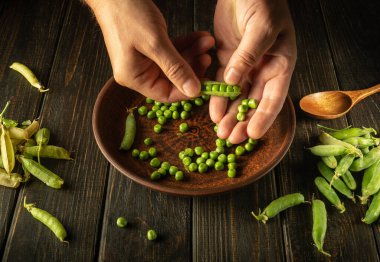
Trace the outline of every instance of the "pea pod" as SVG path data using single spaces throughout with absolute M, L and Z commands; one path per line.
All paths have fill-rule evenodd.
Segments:
M 363 154 L 364 155 L 368 154 L 370 150 L 370 148 L 368 147 L 364 147 L 366 148 L 362 148 L 361 150 Z
M 211 81 L 203 81 L 201 84 L 201 92 L 202 94 L 218 96 L 226 97 L 235 98 L 240 95 L 241 91 L 239 86 L 238 86 L 227 85 L 226 83 Z
M 325 255 L 330 256 L 332 256 L 331 255 L 323 250 L 323 247 L 325 236 L 327 229 L 327 214 L 326 210 L 325 205 L 322 200 L 313 199 L 312 202 L 313 225 L 312 232 L 312 236 L 314 243 L 315 246 L 317 247 L 318 251 Z
M 330 156 L 337 156 L 345 154 L 346 154 L 350 151 L 345 147 L 340 145 L 319 145 L 315 146 L 308 149 L 312 152 L 311 153 L 317 156 L 327 157 Z
M 370 196 L 375 194 L 376 193 L 380 190 L 380 160 L 377 161 L 377 162 L 372 165 L 372 166 L 365 170 L 362 182 L 362 187 L 361 192 L 362 190 L 362 196 L 358 198 L 360 199 L 362 204 L 366 204 Z
M 41 147 L 48 144 L 50 139 L 50 130 L 46 128 L 42 128 L 38 130 L 35 135 L 35 140 L 38 146 L 39 146 L 38 149 L 37 153 L 38 163 L 40 163 L 40 153 Z
M 4 168 L 4 166 L 1 155 L 0 156 L 0 168 Z
M 27 204 L 26 201 L 26 196 L 24 199 L 24 206 L 27 210 L 27 211 L 31 213 L 33 217 L 42 223 L 52 231 L 58 239 L 62 242 L 68 242 L 63 240 L 67 237 L 67 233 L 64 227 L 60 221 L 55 217 L 46 211 L 38 208 L 33 204 Z
M 374 222 L 379 218 L 380 214 L 380 191 L 375 194 L 367 211 L 366 212 L 365 216 L 362 220 L 364 223 L 369 224 L 370 224 Z
M 364 136 L 368 134 L 374 133 L 375 134 L 377 133 L 375 129 L 371 128 L 359 128 L 353 127 L 355 128 L 350 128 L 336 131 L 331 133 L 331 136 L 336 137 L 334 138 L 342 140 L 352 137 L 357 137 Z
M 10 119 L 2 118 L 1 121 L 2 123 L 6 128 L 15 127 L 18 125 L 18 122 L 12 119 Z
M 326 165 L 327 166 L 330 168 L 334 169 L 336 168 L 338 163 L 337 162 L 337 158 L 336 160 L 335 156 L 324 156 L 326 157 L 321 157 L 321 159 Z
M 19 156 L 18 158 L 23 165 L 27 171 L 50 187 L 57 189 L 61 188 L 61 187 L 64 182 L 60 177 L 37 162 L 31 159 L 26 158 L 23 156 Z
M 346 147 L 348 149 L 348 153 L 350 154 L 354 154 L 355 156 L 362 157 L 363 155 L 361 151 L 357 148 L 350 144 L 337 139 L 333 137 L 327 133 L 323 131 L 319 137 L 320 142 L 325 145 L 338 145 Z
M 354 190 L 357 188 L 357 184 L 354 177 L 352 175 L 350 171 L 348 169 L 342 176 L 342 178 L 344 182 L 347 186 L 349 189 Z
M 4 169 L 0 169 L 0 185 L 11 188 L 15 188 L 19 187 L 21 181 L 22 183 L 23 181 L 22 176 L 16 173 L 8 174 Z
M 2 124 L 1 126 L 1 130 L 2 132 L 0 137 L 1 155 L 4 168 L 7 172 L 9 174 L 11 173 L 15 165 L 15 155 L 13 145 L 8 132 Z
M 9 127 L 8 130 L 10 138 L 14 139 L 25 140 L 29 138 L 28 133 L 25 129 L 20 128 L 16 127 Z
M 314 182 L 318 189 L 341 213 L 345 212 L 345 207 L 344 205 L 339 198 L 333 188 L 332 189 L 323 177 L 318 177 L 316 178 L 315 178 Z
M 9 67 L 12 69 L 20 73 L 20 74 L 24 76 L 31 85 L 39 90 L 39 92 L 46 92 L 50 89 L 45 89 L 45 88 L 40 82 L 35 75 L 28 67 L 23 64 L 16 62 L 15 62 Z
M 120 149 L 125 150 L 129 150 L 131 147 L 134 141 L 136 132 L 136 122 L 135 118 L 133 114 L 133 108 L 132 110 L 128 110 L 128 115 L 126 119 L 125 125 L 125 129 L 124 134 L 120 147 Z
M 27 154 L 33 157 L 38 157 L 38 154 L 40 157 L 47 158 L 59 159 L 68 160 L 72 160 L 72 158 L 70 158 L 70 153 L 65 149 L 64 148 L 51 145 L 46 145 L 42 146 L 36 146 L 20 147 L 20 149 L 23 154 Z
M 31 138 L 39 129 L 39 122 L 37 120 L 33 120 L 31 124 L 26 127 L 25 130 L 28 134 L 28 138 Z
M 356 147 L 361 149 L 364 148 L 368 147 L 373 146 L 377 143 L 376 142 L 375 140 L 371 138 L 357 137 L 351 137 L 343 140 L 343 141 L 352 145 Z
M 354 194 L 346 185 L 340 178 L 338 178 L 332 183 L 332 187 L 333 187 L 339 192 L 348 198 L 355 202 L 355 198 Z M 332 170 L 323 163 L 324 162 L 319 161 L 317 165 L 318 169 L 320 173 L 329 183 L 331 182 L 334 175 L 334 174 L 333 170 Z
M 363 157 L 360 158 L 355 160 L 350 167 L 350 170 L 356 172 L 361 171 L 369 167 L 376 162 L 376 161 L 380 159 L 380 147 L 374 147 L 374 148 L 370 150 L 370 152 Z
M 355 158 L 356 157 L 352 154 L 347 154 L 339 161 L 338 165 L 335 170 L 333 180 L 335 180 L 340 177 L 344 175 L 349 169 Z M 330 183 L 331 185 L 331 182 Z
M 265 224 L 268 219 L 272 218 L 281 212 L 291 207 L 301 204 L 305 202 L 304 197 L 302 194 L 298 193 L 292 193 L 294 194 L 289 194 L 281 197 L 272 201 L 264 210 L 262 213 L 259 209 L 259 212 L 257 216 L 253 211 L 252 214 L 258 221 L 262 221 Z

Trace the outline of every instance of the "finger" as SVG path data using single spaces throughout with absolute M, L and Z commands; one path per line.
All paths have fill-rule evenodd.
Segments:
M 180 52 L 185 49 L 192 45 L 192 44 L 200 38 L 205 37 L 209 37 L 213 38 L 209 32 L 205 31 L 195 31 L 183 36 L 177 37 L 173 39 L 172 40 L 173 44 L 179 52 Z
M 260 59 L 267 50 L 272 46 L 275 41 L 278 33 L 273 31 L 264 21 L 256 20 L 248 24 L 241 41 L 238 47 L 231 57 L 229 61 L 224 74 L 224 78 L 227 83 L 234 84 L 238 84 L 243 75 L 249 72 L 252 68 Z
M 250 120 L 247 129 L 248 136 L 254 139 L 260 139 L 270 127 L 273 123 L 278 114 L 281 110 L 285 100 L 287 94 L 290 81 L 291 75 L 283 75 L 269 80 L 266 84 L 263 92 L 263 96 L 256 111 Z
M 247 140 L 248 136 L 247 131 L 248 121 L 244 121 L 242 122 L 238 122 L 234 127 L 231 133 L 228 138 L 229 141 L 233 144 L 239 144 Z
M 202 37 L 196 40 L 192 45 L 187 48 L 183 49 L 181 52 L 182 57 L 187 61 L 191 61 L 194 57 L 207 53 L 213 46 L 215 42 L 213 37 L 207 36 L 206 37 Z
M 192 59 L 191 63 L 190 61 L 191 66 L 194 70 L 195 74 L 200 78 L 204 77 L 205 74 L 208 68 L 211 64 L 211 56 L 207 54 L 202 54 Z
M 219 123 L 222 119 L 226 112 L 228 103 L 228 99 L 223 97 L 213 96 L 211 96 L 210 101 L 209 108 L 209 112 L 211 120 L 215 123 Z M 216 76 L 216 79 L 219 80 L 222 74 L 223 70 L 223 68 L 219 69 L 218 69 Z

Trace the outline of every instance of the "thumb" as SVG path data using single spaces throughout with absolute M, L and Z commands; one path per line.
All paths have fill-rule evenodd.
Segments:
M 200 91 L 200 82 L 190 66 L 179 53 L 174 46 L 167 35 L 163 36 L 154 44 L 152 51 L 145 54 L 147 56 L 155 62 L 173 85 L 179 89 L 182 93 L 189 97 L 195 97 L 199 95 Z
M 274 43 L 277 37 L 277 33 L 272 30 L 271 27 L 256 20 L 255 22 L 247 24 L 247 27 L 243 34 L 242 39 L 238 47 L 233 54 L 230 59 L 226 67 L 224 74 L 224 78 L 227 83 L 232 84 L 238 84 L 243 75 L 249 72 L 252 68 L 260 59 Z

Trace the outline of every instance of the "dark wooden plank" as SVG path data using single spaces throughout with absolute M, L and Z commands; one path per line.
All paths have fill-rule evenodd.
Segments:
M 107 195 L 99 255 L 99 261 L 123 261 L 126 257 L 133 261 L 188 261 L 191 254 L 191 199 L 171 196 L 152 191 L 137 184 L 132 182 L 116 170 L 111 167 Z M 189 0 L 172 2 L 164 1 L 156 1 L 163 14 L 166 19 L 170 36 L 174 37 L 191 32 L 193 28 L 192 16 L 193 10 L 193 2 Z M 126 216 L 131 223 L 126 229 L 120 229 L 116 227 L 115 222 L 118 216 Z M 151 242 L 146 239 L 146 231 L 150 228 L 156 229 L 160 236 L 157 242 Z
M 67 148 L 75 153 L 75 161 L 43 161 L 47 167 L 53 170 L 65 180 L 65 186 L 60 190 L 54 190 L 35 180 L 22 190 L 16 207 L 15 214 L 5 250 L 4 261 L 26 261 L 30 260 L 41 261 L 94 261 L 96 254 L 96 243 L 101 222 L 102 202 L 106 185 L 106 177 L 108 165 L 98 149 L 94 140 L 91 128 L 91 114 L 95 99 L 102 85 L 111 73 L 110 67 L 102 36 L 89 11 L 78 1 L 72 1 L 64 23 L 60 39 L 49 80 L 50 90 L 44 103 L 42 114 L 42 123 L 52 131 L 51 143 Z M 36 202 L 38 206 L 50 212 L 59 218 L 66 227 L 69 235 L 68 240 L 70 244 L 60 243 L 51 232 L 40 223 L 34 220 L 21 205 L 22 198 L 27 194 L 29 202 Z M 45 5 L 40 3 L 39 7 L 43 9 Z
M 46 1 L 24 1 L 1 1 L 0 30 L 0 87 L 1 85 L 0 105 L 1 109 L 4 106 L 7 100 L 13 100 L 6 116 L 19 120 L 24 120 L 37 117 L 42 95 L 29 85 L 18 73 L 8 68 L 15 60 L 26 64 L 33 69 L 43 83 L 47 83 L 56 44 L 59 34 L 59 30 L 62 23 L 67 4 L 66 1 L 44 3 Z M 0 257 L 3 253 L 3 249 L 12 217 L 18 191 L 0 187 Z M 42 4 L 45 8 L 39 8 Z
M 355 90 L 371 86 L 380 83 L 380 52 L 378 45 L 380 38 L 380 34 L 378 28 L 380 21 L 379 13 L 380 9 L 380 2 L 376 1 L 368 1 L 360 3 L 353 1 L 349 1 L 339 4 L 329 1 L 321 1 L 321 5 L 326 23 L 326 27 L 330 42 L 338 79 L 341 87 L 345 90 Z M 380 132 L 380 95 L 373 95 L 357 105 L 348 115 L 349 123 L 355 126 L 371 126 Z M 380 247 L 380 228 L 378 222 L 373 226 L 376 238 L 378 251 Z M 367 243 L 359 242 L 359 246 L 355 252 L 360 254 L 368 250 Z M 339 10 L 339 18 L 335 15 Z
M 325 244 L 326 251 L 331 252 L 334 261 L 377 261 L 377 253 L 373 235 L 369 227 L 365 227 L 359 221 L 362 211 L 349 200 L 344 199 L 347 210 L 344 214 L 339 214 L 316 189 L 313 182 L 314 178 L 318 173 L 316 166 L 317 159 L 305 151 L 305 147 L 316 144 L 316 137 L 319 133 L 316 127 L 317 123 L 335 127 L 347 126 L 346 118 L 342 118 L 332 121 L 317 121 L 306 117 L 297 110 L 297 130 L 293 144 L 287 156 L 276 169 L 281 195 L 296 192 L 303 192 L 309 201 L 313 193 L 325 202 L 328 212 L 328 229 Z M 335 73 L 320 7 L 318 1 L 289 1 L 296 27 L 298 47 L 298 60 L 290 90 L 293 101 L 298 102 L 301 97 L 312 92 L 334 89 L 338 89 L 338 84 Z M 283 214 L 283 227 L 287 260 L 306 261 L 325 260 L 324 256 L 320 254 L 312 244 L 311 230 L 312 224 L 311 207 L 305 206 L 289 210 Z M 365 252 L 358 248 L 362 242 L 366 244 Z

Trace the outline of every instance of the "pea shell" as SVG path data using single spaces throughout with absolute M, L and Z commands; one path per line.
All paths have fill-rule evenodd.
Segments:
M 28 82 L 34 87 L 35 87 L 41 92 L 45 92 L 49 90 L 50 89 L 45 89 L 45 88 L 40 82 L 32 71 L 28 67 L 23 64 L 16 62 L 15 62 L 9 67 L 12 69 L 18 72 L 25 77 Z
M 332 189 L 323 177 L 316 177 L 314 181 L 314 182 L 318 189 L 342 214 L 345 210 L 344 204 L 341 201 L 335 192 L 333 188 Z
M 350 167 L 350 170 L 356 172 L 361 171 L 369 167 L 373 164 L 378 160 L 380 159 L 380 147 L 373 147 L 375 148 L 371 149 L 369 153 L 364 156 L 360 158 L 355 160 Z
M 324 202 L 320 200 L 316 199 L 312 200 L 312 213 L 313 219 L 312 236 L 314 243 L 317 248 L 319 252 L 323 253 L 324 255 L 331 256 L 331 255 L 324 251 L 323 248 L 324 241 L 327 229 L 327 215 L 326 208 Z
M 125 129 L 123 138 L 120 145 L 120 149 L 125 150 L 129 150 L 131 147 L 134 141 L 136 132 L 136 122 L 135 118 L 133 114 L 133 110 L 128 110 L 128 115 L 125 122 Z
M 5 126 L 1 126 L 1 130 L 2 132 L 0 138 L 0 144 L 1 149 L 0 151 L 4 168 L 9 175 L 12 171 L 15 165 L 15 155 L 14 150 L 11 139 L 10 139 L 8 131 L 3 127 Z
M 16 127 L 10 127 L 8 130 L 10 138 L 17 139 L 25 140 L 29 138 L 29 136 L 28 131 L 27 131 L 24 129 Z
M 49 129 L 45 128 L 42 128 L 38 130 L 35 135 L 35 140 L 38 145 L 47 145 L 49 143 L 50 137 L 50 133 Z
M 23 180 L 21 175 L 17 173 L 8 174 L 4 169 L 0 169 L 0 185 L 11 188 L 17 188 Z
M 346 147 L 339 145 L 319 145 L 309 148 L 312 154 L 319 156 L 327 157 L 330 156 L 337 156 L 341 155 L 346 154 L 348 153 L 348 149 Z
M 27 154 L 33 157 L 37 157 L 39 153 L 39 157 L 51 158 L 55 159 L 72 160 L 72 158 L 70 158 L 70 153 L 65 149 L 64 148 L 51 145 L 46 145 L 44 146 L 38 146 L 22 147 L 22 150 L 21 150 L 23 154 Z
M 320 142 L 325 145 L 338 145 L 343 146 L 347 148 L 349 152 L 347 153 L 352 153 L 359 157 L 362 157 L 363 155 L 361 151 L 357 148 L 350 144 L 337 139 L 325 132 L 322 132 L 319 137 Z
M 379 218 L 380 214 L 380 192 L 377 192 L 374 196 L 368 209 L 366 212 L 365 216 L 362 220 L 364 223 L 369 224 L 373 223 L 374 222 Z
M 366 204 L 370 196 L 375 194 L 376 193 L 380 190 L 380 160 L 378 160 L 378 161 L 365 170 L 362 182 L 362 190 L 361 188 L 362 196 L 358 198 L 360 199 L 362 204 Z
M 35 135 L 37 131 L 38 131 L 40 126 L 38 121 L 37 120 L 33 120 L 31 124 L 25 128 L 25 132 L 26 130 L 28 134 L 28 138 L 30 138 L 34 135 Z

